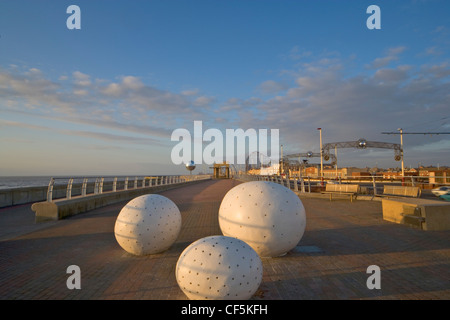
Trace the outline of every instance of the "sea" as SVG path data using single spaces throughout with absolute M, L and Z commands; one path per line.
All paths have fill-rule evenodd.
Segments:
M 46 186 L 48 186 L 49 182 L 52 177 L 48 176 L 29 176 L 31 177 L 23 176 L 2 176 L 0 179 L 0 189 L 20 188 L 23 187 Z

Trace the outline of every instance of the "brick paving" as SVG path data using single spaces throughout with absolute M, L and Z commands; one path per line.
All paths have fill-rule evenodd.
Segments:
M 66 219 L 46 224 L 35 225 L 31 222 L 33 213 L 28 205 L 0 209 L 0 299 L 75 300 L 119 299 L 124 300 L 183 300 L 187 299 L 176 283 L 175 266 L 180 254 L 190 243 L 205 236 L 221 234 L 218 223 L 217 214 L 222 198 L 228 190 L 241 182 L 233 180 L 212 180 L 193 185 L 170 190 L 160 193 L 176 202 L 182 214 L 183 223 L 181 232 L 175 244 L 167 251 L 159 254 L 146 256 L 134 256 L 124 251 L 117 243 L 114 236 L 114 225 L 116 217 L 126 202 L 98 209 Z M 307 213 L 307 225 L 305 233 L 297 248 L 283 257 L 262 259 L 264 268 L 263 281 L 251 300 L 307 300 L 406 299 L 410 300 L 435 299 L 450 300 L 450 231 L 424 231 L 382 220 L 381 202 L 357 200 L 352 203 L 347 200 L 333 200 L 301 197 Z M 81 270 L 81 290 L 69 290 L 65 284 L 69 276 L 65 271 L 69 265 L 78 265 Z M 366 271 L 369 265 L 378 265 L 381 271 L 381 289 L 367 289 L 366 282 L 369 275 Z M 18 212 L 15 219 L 10 217 Z

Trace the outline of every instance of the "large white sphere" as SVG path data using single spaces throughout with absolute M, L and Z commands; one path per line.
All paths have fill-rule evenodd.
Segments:
M 135 255 L 143 255 L 159 253 L 168 249 L 176 240 L 181 229 L 181 215 L 179 210 L 175 203 L 166 197 L 156 194 L 151 194 L 147 195 L 143 195 L 133 199 L 124 206 L 117 217 L 114 230 L 116 239 L 120 246 L 126 251 Z
M 254 181 L 240 184 L 228 191 L 221 203 L 219 210 L 219 222 L 222 233 L 226 236 L 235 237 L 246 242 L 262 257 L 274 257 L 282 255 L 294 248 L 300 241 L 304 233 L 306 225 L 306 216 L 304 207 L 298 196 L 286 187 L 275 183 L 264 181 Z
M 176 279 L 181 290 L 192 300 L 230 300 L 228 299 L 240 300 L 249 299 L 257 290 L 262 280 L 263 269 L 261 260 L 257 253 L 246 243 L 238 239 L 219 235 L 202 238 L 189 245 L 182 253 L 179 258 L 176 267 Z

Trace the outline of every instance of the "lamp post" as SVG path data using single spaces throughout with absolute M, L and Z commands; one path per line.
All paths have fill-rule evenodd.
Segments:
M 320 135 L 320 152 L 321 168 L 320 175 L 321 179 L 321 183 L 323 186 L 323 155 L 322 138 L 322 128 L 317 128 L 318 131 L 319 129 Z
M 401 151 L 401 158 L 402 174 L 402 178 L 404 178 L 404 160 L 403 143 L 403 132 L 402 128 L 401 128 L 396 129 L 400 132 Z
M 279 165 L 279 171 L 281 177 L 284 171 L 283 162 L 283 145 L 280 146 L 281 156 L 281 161 Z

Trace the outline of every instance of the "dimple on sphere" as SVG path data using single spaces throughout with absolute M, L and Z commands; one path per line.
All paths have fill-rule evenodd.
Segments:
M 181 229 L 181 214 L 175 203 L 166 197 L 156 194 L 149 194 L 140 196 L 129 201 L 121 210 L 116 220 L 114 229 L 115 237 L 120 246 L 126 251 L 135 255 L 145 255 L 159 253 L 169 249 L 171 245 L 175 242 Z
M 194 300 L 245 300 L 251 298 L 258 288 L 262 280 L 263 270 L 262 261 L 256 252 L 246 243 L 238 239 L 219 235 L 207 237 L 198 240 L 189 245 L 182 253 L 179 258 L 176 265 L 176 279 L 179 286 L 189 299 Z
M 282 255 L 293 249 L 300 242 L 306 227 L 306 216 L 304 207 L 298 196 L 288 188 L 272 182 L 262 181 L 253 181 L 240 184 L 228 191 L 221 203 L 219 210 L 219 224 L 223 235 L 237 238 L 247 243 L 262 257 L 274 257 Z

